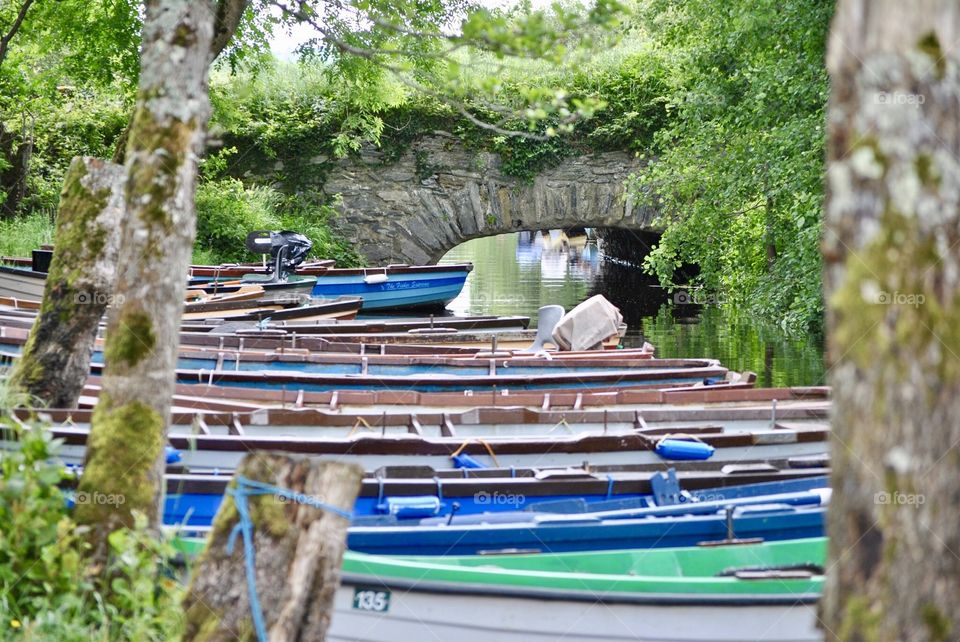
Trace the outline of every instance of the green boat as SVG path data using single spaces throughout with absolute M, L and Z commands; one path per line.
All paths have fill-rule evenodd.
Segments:
M 816 602 L 822 590 L 826 543 L 825 537 L 756 544 L 554 554 L 531 554 L 443 557 L 375 556 L 348 552 L 344 558 L 342 582 L 336 594 L 329 640 L 400 641 L 404 640 L 511 641 L 564 641 L 639 640 L 646 642 L 769 640 L 798 642 L 824 639 L 816 624 Z

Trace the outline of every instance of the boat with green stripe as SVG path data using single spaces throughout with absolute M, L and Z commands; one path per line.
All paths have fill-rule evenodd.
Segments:
M 575 553 L 460 556 L 442 558 L 378 556 L 346 552 L 327 640 L 383 642 L 436 639 L 463 642 L 593 641 L 642 640 L 646 642 L 725 642 L 752 640 L 811 642 L 824 639 L 816 624 L 816 604 L 822 591 L 827 539 L 821 537 L 768 543 Z M 195 555 L 203 548 L 197 539 L 179 544 Z
M 816 626 L 816 602 L 822 589 L 822 567 L 826 554 L 825 538 L 745 545 L 583 553 L 431 558 L 369 556 L 349 552 L 344 560 L 342 582 L 335 597 L 334 614 L 328 640 L 363 640 L 385 642 L 421 639 L 457 640 L 461 642 L 643 640 L 647 642 L 726 642 L 737 640 L 815 641 L 823 638 Z

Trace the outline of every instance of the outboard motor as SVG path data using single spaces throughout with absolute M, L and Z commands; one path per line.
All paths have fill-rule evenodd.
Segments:
M 282 281 L 304 261 L 312 247 L 312 242 L 305 236 L 298 232 L 286 231 L 255 231 L 248 234 L 246 240 L 246 247 L 251 251 L 258 254 L 268 254 L 274 262 L 274 271 L 271 280 Z

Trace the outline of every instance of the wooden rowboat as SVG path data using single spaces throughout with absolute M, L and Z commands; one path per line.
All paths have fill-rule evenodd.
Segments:
M 321 297 L 360 296 L 364 301 L 363 310 L 407 309 L 416 308 L 442 308 L 460 294 L 469 273 L 473 268 L 472 263 L 425 266 L 393 265 L 380 268 L 335 268 L 318 275 L 313 294 Z
M 272 266 L 267 267 L 260 263 L 232 263 L 217 265 L 191 265 L 189 275 L 195 278 L 206 277 L 214 280 L 235 279 L 241 278 L 248 274 L 260 274 L 264 275 L 271 274 L 273 270 Z M 316 276 L 324 273 L 335 265 L 335 260 L 317 260 L 305 262 L 299 265 L 296 270 L 298 274 Z
M 343 296 L 357 296 L 363 298 L 363 310 L 386 310 L 428 308 L 441 309 L 459 294 L 472 267 L 471 263 L 429 266 L 394 265 L 376 268 L 323 268 L 305 271 L 298 266 L 295 274 L 290 275 L 290 279 L 308 274 L 317 279 L 311 293 L 315 296 L 326 298 L 335 298 Z M 201 270 L 203 275 L 195 271 L 192 284 L 214 286 L 222 277 L 214 276 L 210 270 Z M 243 282 L 252 282 L 255 277 L 261 275 L 245 274 L 240 277 Z M 231 270 L 231 275 L 235 276 L 236 272 Z
M 629 470 L 541 469 L 463 469 L 472 475 L 453 476 L 454 471 L 399 467 L 367 474 L 353 509 L 356 523 L 384 518 L 395 523 L 437 517 L 446 518 L 513 511 L 524 511 L 571 515 L 605 510 L 660 505 L 652 479 L 666 475 L 634 467 Z M 799 492 L 827 486 L 826 468 L 789 468 L 789 462 L 781 462 L 783 468 L 759 465 L 734 467 L 741 472 L 690 470 L 673 472 L 677 481 L 676 492 L 684 501 L 697 502 Z M 210 526 L 221 504 L 227 485 L 232 479 L 229 474 L 189 474 L 167 473 L 163 523 L 199 527 Z
M 46 278 L 46 273 L 34 271 L 29 267 L 0 266 L 0 296 L 15 299 L 23 299 L 39 301 L 43 298 Z
M 571 433 L 563 432 L 563 425 L 531 424 L 539 429 L 523 428 L 498 433 L 500 425 L 470 424 L 468 416 L 457 417 L 463 423 L 454 423 L 449 415 L 435 429 L 424 424 L 419 417 L 407 417 L 409 424 L 393 427 L 396 420 L 387 417 L 387 429 L 376 425 L 377 418 L 365 419 L 339 415 L 329 418 L 331 426 L 289 424 L 279 428 L 283 415 L 256 412 L 245 415 L 233 412 L 221 418 L 210 415 L 191 414 L 176 420 L 169 430 L 169 444 L 181 452 L 182 465 L 189 470 L 234 469 L 246 453 L 255 450 L 271 450 L 305 455 L 347 457 L 370 471 L 387 466 L 427 466 L 437 469 L 461 466 L 534 467 L 578 466 L 586 460 L 596 465 L 638 464 L 659 465 L 672 460 L 660 449 L 665 439 L 694 439 L 712 450 L 709 461 L 728 463 L 820 455 L 826 452 L 829 431 L 825 423 L 796 421 L 764 429 L 751 429 L 757 422 L 732 420 L 698 427 L 690 424 L 639 427 L 631 432 L 604 432 L 602 415 L 573 426 Z M 53 436 L 64 440 L 63 458 L 70 463 L 82 463 L 89 429 L 82 416 L 90 411 L 75 411 L 70 423 L 52 427 Z
M 185 322 L 214 319 L 226 321 L 256 321 L 271 320 L 324 321 L 353 319 L 360 309 L 361 301 L 358 297 L 346 297 L 334 300 L 321 300 L 302 295 L 293 296 L 287 295 L 279 297 L 267 297 L 254 300 L 217 300 L 185 304 L 183 318 Z
M 349 551 L 345 554 L 328 640 L 384 642 L 431 639 L 471 642 L 545 642 L 561 639 L 573 642 L 617 641 L 696 642 L 729 642 L 746 640 L 816 642 L 824 638 L 817 626 L 816 603 L 822 591 L 826 548 L 825 537 L 729 546 L 543 554 L 486 555 L 437 558 L 372 556 Z M 177 546 L 189 555 L 198 555 L 204 546 L 201 540 L 180 539 Z

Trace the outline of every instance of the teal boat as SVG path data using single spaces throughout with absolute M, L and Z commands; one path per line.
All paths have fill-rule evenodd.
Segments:
M 825 537 L 756 544 L 574 553 L 436 557 L 376 556 L 346 552 L 328 640 L 391 642 L 408 640 L 507 641 L 584 641 L 642 640 L 646 642 L 728 642 L 736 640 L 816 641 L 824 638 L 816 625 L 816 603 L 822 590 L 826 547 Z

